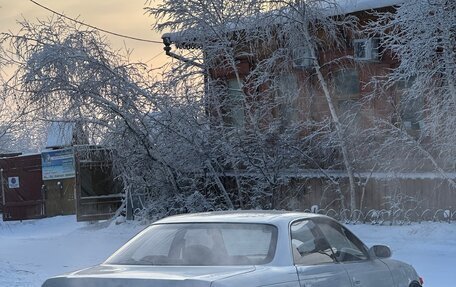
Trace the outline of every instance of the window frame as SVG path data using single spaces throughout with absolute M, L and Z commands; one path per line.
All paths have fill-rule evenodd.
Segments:
M 292 236 L 292 232 L 291 228 L 293 224 L 297 224 L 304 221 L 312 221 L 313 223 L 316 227 L 317 232 L 321 235 L 329 246 L 331 246 L 330 245 L 326 238 L 319 228 L 317 223 L 310 218 L 300 218 L 302 219 L 298 219 L 291 221 L 288 228 L 289 232 L 289 243 L 290 253 L 293 254 L 293 249 Z M 292 261 L 294 266 L 319 266 L 324 265 L 335 264 L 339 263 L 338 261 L 331 257 L 332 261 L 333 262 L 325 262 L 314 264 L 309 265 L 301 264 L 296 263 L 292 254 Z
M 290 125 L 298 122 L 300 118 L 299 102 L 300 94 L 300 90 L 299 83 L 297 75 L 293 72 L 279 74 L 275 79 L 277 83 L 275 94 L 279 104 L 277 108 L 277 118 L 281 120 L 285 125 Z M 287 90 L 290 89 L 291 91 Z
M 235 128 L 243 130 L 245 128 L 246 120 L 246 108 L 245 106 L 246 94 L 244 90 L 243 80 L 240 81 L 236 78 L 226 78 L 225 83 L 226 94 L 223 100 L 222 108 L 222 117 L 224 124 L 228 127 Z M 236 87 L 232 86 L 235 85 Z
M 359 61 L 379 61 L 380 57 L 380 53 L 379 49 L 380 45 L 380 38 L 376 37 L 371 37 L 373 38 L 359 38 L 353 39 L 352 46 L 353 44 L 353 56 L 354 60 Z M 359 44 L 363 44 L 364 48 L 364 57 L 358 57 L 357 54 L 357 45 Z
M 343 264 L 360 263 L 365 262 L 371 260 L 371 257 L 368 251 L 368 247 L 354 234 L 347 228 L 338 222 L 330 219 L 315 217 L 317 218 L 301 218 L 293 220 L 289 223 L 288 230 L 288 235 L 289 247 L 292 260 L 294 266 L 317 266 L 331 264 Z M 353 261 L 338 261 L 337 259 L 333 259 L 333 262 L 328 262 L 317 264 L 308 265 L 300 264 L 296 264 L 292 254 L 293 254 L 292 233 L 291 229 L 292 225 L 303 221 L 311 221 L 315 224 L 318 231 L 329 245 L 332 249 L 333 247 L 329 241 L 328 241 L 327 237 L 320 228 L 319 223 L 327 224 L 333 228 L 332 224 L 333 225 L 340 227 L 344 232 L 343 236 L 345 237 L 365 255 L 366 259 L 359 260 Z
M 348 100 L 359 101 L 362 95 L 361 80 L 360 70 L 355 67 L 347 67 L 345 68 L 336 70 L 332 72 L 331 76 L 332 86 L 333 92 L 338 100 Z M 357 78 L 355 79 L 356 83 L 350 83 L 352 84 L 357 84 L 352 87 L 356 87 L 354 91 L 350 91 L 346 86 L 339 86 L 340 84 L 345 85 L 352 80 L 349 76 L 353 76 L 354 74 Z M 347 93 L 341 93 L 341 91 L 345 92 Z
M 371 258 L 368 251 L 368 247 L 353 233 L 347 228 L 343 225 L 336 221 L 328 219 L 321 218 L 317 219 L 317 220 L 316 224 L 322 233 L 325 234 L 321 230 L 319 224 L 318 220 L 322 223 L 327 224 L 331 227 L 333 228 L 335 227 L 330 225 L 334 225 L 341 228 L 344 232 L 343 236 L 345 236 L 347 240 L 348 240 L 356 247 L 365 255 L 366 259 L 364 259 L 353 261 L 336 261 L 339 263 L 348 264 L 353 263 L 357 263 L 369 261 Z M 325 237 L 329 244 L 331 245 L 331 244 L 328 240 L 325 235 Z

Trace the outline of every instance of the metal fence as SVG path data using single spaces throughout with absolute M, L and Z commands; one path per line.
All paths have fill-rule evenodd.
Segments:
M 449 223 L 456 222 L 456 209 L 453 210 L 449 209 L 427 209 L 421 210 L 417 208 L 404 210 L 402 209 L 393 209 L 389 210 L 385 209 L 372 209 L 363 211 L 356 209 L 352 211 L 348 209 L 337 210 L 333 209 L 320 209 L 314 213 L 326 215 L 346 224 L 362 224 L 360 223 L 378 225 L 410 225 L 411 223 L 432 222 L 445 222 Z M 306 212 L 312 212 L 309 208 L 303 211 Z

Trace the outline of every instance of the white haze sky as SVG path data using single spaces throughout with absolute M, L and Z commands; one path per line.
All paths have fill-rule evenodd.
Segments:
M 67 16 L 74 18 L 91 25 L 114 32 L 140 38 L 161 41 L 161 34 L 152 30 L 152 26 L 155 21 L 153 17 L 145 14 L 143 8 L 147 5 L 156 5 L 157 1 L 149 3 L 144 0 L 35 0 L 39 3 Z M 34 21 L 52 16 L 52 13 L 37 6 L 28 0 L 0 0 L 0 32 L 13 31 L 18 31 L 19 27 L 16 20 L 25 19 Z M 107 35 L 112 48 L 116 50 L 126 47 L 132 51 L 131 60 L 136 61 L 148 62 L 150 67 L 156 68 L 171 60 L 163 53 L 163 44 L 145 43 L 109 35 Z

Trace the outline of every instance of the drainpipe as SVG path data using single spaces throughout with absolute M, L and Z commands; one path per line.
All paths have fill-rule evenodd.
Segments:
M 0 177 L 1 187 L 2 197 L 2 201 L 3 207 L 5 206 L 6 202 L 5 198 L 5 194 L 3 180 L 3 171 L 4 171 L 2 167 L 0 170 Z
M 186 63 L 188 63 L 192 65 L 200 68 L 203 69 L 204 67 L 203 65 L 192 60 L 184 57 L 175 53 L 171 52 L 171 41 L 169 37 L 164 37 L 163 40 L 164 45 L 165 45 L 164 49 L 166 53 L 166 55 L 173 58 L 183 62 Z
M 164 45 L 165 45 L 164 49 L 166 53 L 166 55 L 173 58 L 183 62 L 185 63 L 189 63 L 194 66 L 198 67 L 204 70 L 204 65 L 201 64 L 177 54 L 171 52 L 171 46 L 172 42 L 170 38 L 168 37 L 162 37 Z M 205 94 L 206 96 L 208 93 L 207 88 L 208 74 L 206 73 L 202 73 L 204 74 L 204 78 Z M 208 113 L 208 105 L 206 99 L 205 101 L 205 105 L 206 113 Z

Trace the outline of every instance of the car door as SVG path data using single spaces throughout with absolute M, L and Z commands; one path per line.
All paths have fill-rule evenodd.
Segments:
M 292 223 L 290 229 L 292 254 L 301 287 L 351 287 L 350 280 L 346 271 L 341 264 L 335 262 L 333 254 L 328 243 L 321 232 L 312 220 L 300 220 Z
M 381 260 L 369 258 L 367 247 L 355 236 L 346 228 L 337 222 L 327 219 L 323 219 L 316 223 L 323 234 L 331 246 L 334 252 L 336 260 L 341 263 L 341 264 L 347 272 L 350 278 L 353 287 L 390 287 L 394 286 L 392 277 L 388 267 Z

